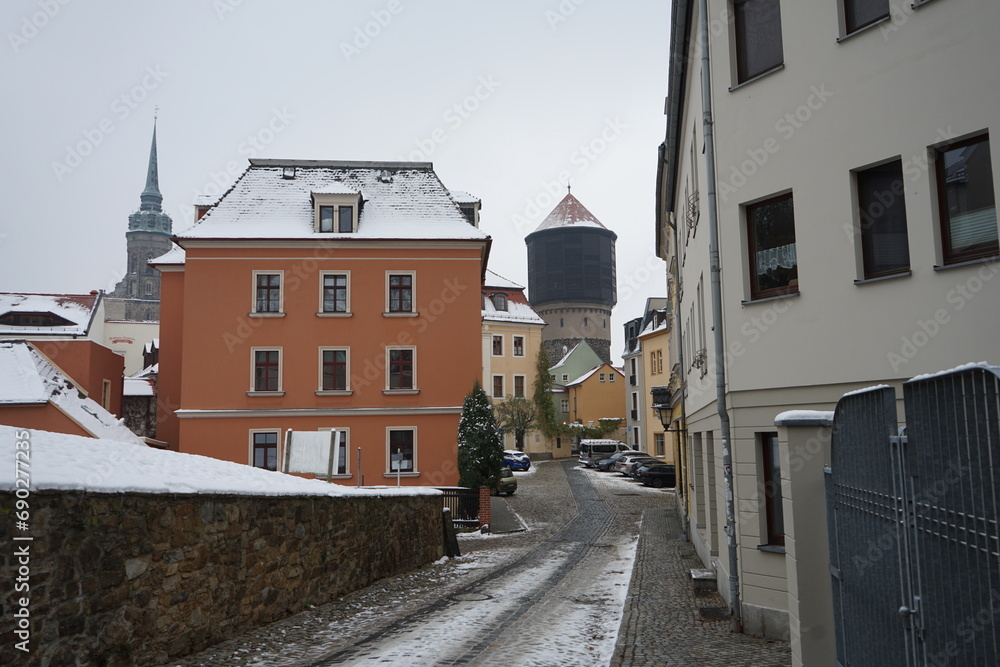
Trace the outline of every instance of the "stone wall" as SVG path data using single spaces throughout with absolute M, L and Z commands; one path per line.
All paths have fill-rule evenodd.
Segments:
M 440 496 L 378 497 L 273 497 L 88 493 L 38 490 L 30 495 L 32 541 L 8 542 L 2 556 L 2 607 L 0 665 L 155 665 L 192 652 L 303 610 L 307 605 L 322 604 L 388 576 L 422 566 L 443 556 L 442 503 Z M 29 597 L 30 629 L 29 654 L 16 650 L 16 613 L 21 597 Z M 14 494 L 0 494 L 0 526 L 5 536 L 14 535 Z M 30 554 L 28 592 L 14 592 L 19 565 L 14 549 L 26 546 Z

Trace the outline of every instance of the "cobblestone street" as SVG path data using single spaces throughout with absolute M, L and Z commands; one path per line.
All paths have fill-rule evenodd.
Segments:
M 529 528 L 526 532 L 490 536 L 468 535 L 461 538 L 462 557 L 377 583 L 364 590 L 170 664 L 180 667 L 235 665 L 315 666 L 346 664 L 445 665 L 451 664 L 562 665 L 789 665 L 788 645 L 732 634 L 727 623 L 700 621 L 699 607 L 723 606 L 717 597 L 695 597 L 686 571 L 693 566 L 675 517 L 673 493 L 642 488 L 618 476 L 579 469 L 575 461 L 539 464 L 531 474 L 520 476 L 518 494 L 506 500 Z

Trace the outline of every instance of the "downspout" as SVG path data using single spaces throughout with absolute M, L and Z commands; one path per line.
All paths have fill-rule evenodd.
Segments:
M 718 219 L 716 196 L 716 182 L 712 106 L 708 9 L 708 0 L 700 0 L 699 9 L 700 37 L 702 45 L 702 66 L 701 79 L 703 114 L 703 129 L 705 145 L 707 176 L 706 196 L 708 208 L 712 308 L 713 318 L 713 339 L 715 350 L 716 384 L 716 399 L 722 441 L 729 571 L 730 609 L 734 632 L 741 632 L 741 606 L 739 593 L 738 552 L 736 537 L 735 512 L 730 423 L 726 399 L 725 354 L 726 349 L 723 325 Z

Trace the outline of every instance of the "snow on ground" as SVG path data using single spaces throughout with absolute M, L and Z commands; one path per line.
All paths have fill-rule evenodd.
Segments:
M 83 490 L 102 493 L 134 492 L 139 493 L 176 493 L 301 496 L 306 495 L 332 496 L 349 495 L 372 496 L 441 494 L 436 489 L 421 487 L 351 487 L 269 471 L 233 462 L 112 441 L 34 430 L 29 430 L 29 454 L 31 489 Z M 27 429 L 0 425 L 0 460 L 14 462 L 16 443 Z M 16 468 L 9 464 L 0 475 L 0 490 L 14 490 Z

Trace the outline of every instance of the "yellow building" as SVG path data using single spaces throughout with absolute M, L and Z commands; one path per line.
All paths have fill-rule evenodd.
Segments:
M 541 343 L 541 333 L 545 323 L 528 304 L 523 287 L 491 271 L 487 271 L 483 287 L 482 332 L 483 387 L 494 403 L 513 397 L 521 397 L 531 400 L 536 376 L 535 366 Z M 531 457 L 542 459 L 552 458 L 551 448 L 544 438 L 534 432 L 529 432 L 519 444 L 511 433 L 504 436 L 504 448 L 525 450 Z
M 653 407 L 654 402 L 648 393 L 654 387 L 668 386 L 671 374 L 670 347 L 670 333 L 669 320 L 664 312 L 661 317 L 656 317 L 638 337 L 643 355 L 643 385 L 648 394 L 642 404 L 644 412 L 642 421 L 645 425 L 642 449 L 650 454 L 671 462 L 676 461 L 674 442 L 663 426 L 659 416 Z
M 570 417 L 567 421 L 581 423 L 587 426 L 594 426 L 602 419 L 619 419 L 624 423 L 625 417 L 622 413 L 625 402 L 626 383 L 624 374 L 609 364 L 601 364 L 566 384 L 564 398 L 564 417 Z M 606 437 L 620 439 L 621 433 L 612 433 Z

